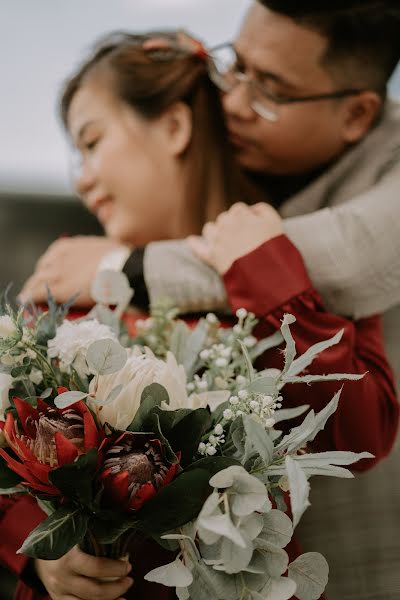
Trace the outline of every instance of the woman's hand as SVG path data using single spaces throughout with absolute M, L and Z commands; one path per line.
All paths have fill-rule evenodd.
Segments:
M 282 220 L 276 210 L 268 204 L 262 203 L 251 206 L 240 203 L 236 203 L 228 211 L 221 214 L 214 223 L 208 223 L 203 227 L 202 237 L 191 236 L 188 241 L 194 253 L 202 260 L 211 266 L 222 275 L 228 270 L 235 260 L 249 253 L 265 242 L 283 233 Z
M 90 294 L 91 285 L 95 277 L 101 260 L 105 255 L 113 250 L 121 248 L 120 244 L 105 237 L 95 236 L 77 236 L 69 238 L 61 238 L 52 243 L 47 250 L 38 261 L 34 273 L 25 283 L 19 297 L 20 302 L 26 302 L 31 300 L 36 303 L 43 303 L 47 301 L 47 285 L 57 302 L 64 303 L 77 293 L 80 293 L 75 302 L 75 306 L 89 307 L 94 304 Z
M 133 580 L 127 576 L 131 569 L 131 565 L 123 561 L 91 556 L 82 552 L 78 547 L 74 547 L 68 553 L 58 560 L 47 560 L 35 559 L 35 568 L 38 576 L 47 590 L 52 600 L 115 600 L 120 599 L 132 585 Z M 110 582 L 99 581 L 105 577 L 118 578 L 114 581 Z

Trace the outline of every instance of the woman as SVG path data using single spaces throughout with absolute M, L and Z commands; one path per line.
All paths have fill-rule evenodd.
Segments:
M 200 45 L 184 35 L 155 34 L 148 36 L 124 36 L 104 42 L 67 85 L 62 101 L 63 120 L 81 157 L 80 171 L 77 175 L 77 188 L 84 202 L 99 218 L 113 244 L 141 245 L 156 239 L 179 238 L 200 232 L 205 222 L 216 220 L 225 225 L 250 216 L 237 206 L 221 215 L 235 199 L 246 198 L 250 205 L 257 197 L 237 174 L 224 141 L 225 135 L 218 97 L 207 77 L 206 54 Z M 220 270 L 225 273 L 228 294 L 233 307 L 243 305 L 263 316 L 259 330 L 266 334 L 277 328 L 284 312 L 293 312 L 298 318 L 296 340 L 300 353 L 316 341 L 330 337 L 341 328 L 345 329 L 343 342 L 315 360 L 312 372 L 371 372 L 375 377 L 367 377 L 359 383 L 346 385 L 339 410 L 327 428 L 316 440 L 315 447 L 322 449 L 370 450 L 379 459 L 388 452 L 395 435 L 398 412 L 391 374 L 384 355 L 378 321 L 371 319 L 358 326 L 346 319 L 327 313 L 311 284 L 300 255 L 283 235 L 279 216 L 262 221 L 263 215 L 273 209 L 256 205 L 251 216 L 258 241 L 254 249 L 254 239 L 237 254 L 235 240 L 228 236 L 221 250 L 232 247 L 234 254 L 220 264 Z M 28 498 L 4 511 L 0 536 L 11 541 L 0 553 L 0 559 L 32 585 L 31 591 L 20 582 L 17 598 L 23 598 L 23 590 L 32 596 L 32 588 L 39 594 L 39 585 L 33 567 L 52 597 L 58 599 L 87 598 L 114 599 L 126 594 L 133 598 L 148 596 L 159 598 L 171 596 L 170 590 L 161 586 L 151 589 L 142 579 L 143 573 L 151 568 L 150 559 L 163 561 L 154 549 L 135 553 L 132 558 L 135 586 L 125 576 L 129 568 L 120 562 L 90 557 L 75 549 L 58 561 L 36 561 L 35 565 L 13 554 L 30 529 L 40 521 L 42 514 Z M 257 247 L 261 243 L 270 245 L 272 259 L 281 265 L 285 302 L 277 301 L 283 294 L 268 288 L 268 265 L 261 265 Z M 324 407 L 339 386 L 333 384 L 308 389 L 307 400 L 316 411 Z M 348 390 L 353 390 L 358 385 L 359 396 L 366 399 L 364 415 L 371 427 L 360 428 L 360 413 L 352 405 Z M 286 393 L 286 405 L 303 403 L 293 385 Z M 18 530 L 9 515 L 14 511 L 14 520 L 24 510 L 28 512 Z M 296 268 L 289 271 L 285 263 L 285 252 L 291 252 Z M 280 366 L 281 357 L 268 355 L 267 364 Z M 120 577 L 116 582 L 98 582 L 100 575 Z M 215 228 L 207 226 L 206 237 L 215 242 Z M 310 310 L 314 316 L 314 328 L 310 331 Z M 259 239 L 259 222 L 263 233 Z

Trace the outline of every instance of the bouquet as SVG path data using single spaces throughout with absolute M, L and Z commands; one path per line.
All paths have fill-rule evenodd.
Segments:
M 319 599 L 327 582 L 329 566 L 319 553 L 306 553 L 290 563 L 285 548 L 309 502 L 309 478 L 313 475 L 353 477 L 344 467 L 371 455 L 367 453 L 335 452 L 311 453 L 309 445 L 337 408 L 340 390 L 322 412 L 316 414 L 306 405 L 292 409 L 285 408 L 283 387 L 294 383 L 338 379 L 359 379 L 360 375 L 336 374 L 316 376 L 301 375 L 318 353 L 340 341 L 342 331 L 298 357 L 290 328 L 295 319 L 291 314 L 284 317 L 280 332 L 258 341 L 253 333 L 257 320 L 254 315 L 240 308 L 234 327 L 224 327 L 213 313 L 190 328 L 166 302 L 153 307 L 150 318 L 136 322 L 136 337 L 129 334 L 121 316 L 132 294 L 123 273 L 102 272 L 93 289 L 97 306 L 85 317 L 72 322 L 66 318 L 69 306 L 57 306 L 49 292 L 48 310 L 42 313 L 33 306 L 16 311 L 3 300 L 0 319 L 1 400 L 0 411 L 0 487 L 3 494 L 33 494 L 48 517 L 28 536 L 19 552 L 42 559 L 58 559 L 78 543 L 86 552 L 117 558 L 125 556 L 136 537 L 152 538 L 172 552 L 173 561 L 146 574 L 147 580 L 174 587 L 180 600 L 290 599 L 294 592 L 299 600 Z M 256 370 L 253 363 L 265 350 L 285 344 L 283 369 Z M 279 424 L 304 414 L 303 422 L 285 433 Z

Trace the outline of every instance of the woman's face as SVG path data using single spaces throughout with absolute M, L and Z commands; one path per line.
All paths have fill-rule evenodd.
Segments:
M 138 246 L 159 239 L 175 238 L 188 233 L 179 230 L 184 204 L 184 161 L 178 158 L 170 145 L 168 133 L 163 119 L 146 120 L 130 107 L 118 99 L 103 85 L 90 80 L 76 92 L 70 106 L 68 116 L 68 127 L 73 143 L 80 155 L 79 171 L 75 181 L 76 188 L 85 205 L 100 221 L 109 237 L 128 244 Z

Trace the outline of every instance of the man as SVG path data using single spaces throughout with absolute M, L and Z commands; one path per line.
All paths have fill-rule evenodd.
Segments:
M 240 164 L 250 172 L 262 175 L 273 205 L 280 210 L 286 234 L 302 254 L 311 279 L 332 311 L 357 319 L 393 308 L 400 303 L 400 238 L 397 221 L 400 174 L 400 109 L 385 98 L 386 83 L 400 56 L 399 30 L 400 16 L 396 3 L 378 0 L 336 1 L 332 9 L 324 3 L 265 0 L 253 6 L 234 45 L 235 57 L 229 79 L 224 76 L 234 53 L 231 48 L 219 49 L 212 78 L 225 91 L 223 99 L 230 136 Z M 394 487 L 393 462 L 388 462 L 348 488 L 348 495 L 334 483 L 322 482 L 316 492 L 319 497 L 302 526 L 305 548 L 324 552 L 333 570 L 327 594 L 329 600 L 397 599 L 399 586 L 395 557 L 400 555 L 400 547 L 394 539 L 394 501 L 400 507 L 399 490 Z M 123 267 L 135 288 L 139 304 L 166 294 L 185 310 L 206 310 L 226 306 L 226 294 L 216 271 L 225 272 L 236 259 L 261 243 L 269 216 L 244 206 L 231 210 L 240 210 L 241 227 L 236 230 L 229 217 L 204 230 L 204 239 L 191 242 L 199 258 L 194 256 L 186 242 L 162 242 L 134 251 Z M 57 285 L 52 284 L 48 265 L 55 271 L 63 256 L 63 293 L 68 297 L 79 283 L 75 269 L 71 272 L 71 289 L 67 289 L 68 261 L 75 265 L 74 252 L 87 257 L 85 280 L 91 280 L 101 259 L 114 245 L 107 240 L 99 249 L 99 240 L 82 240 L 76 245 L 73 240 L 58 241 L 48 253 L 23 292 L 39 300 L 43 281 L 48 281 L 57 296 Z M 393 486 L 383 492 L 381 479 Z M 378 522 L 377 505 L 386 519 Z M 251 235 L 246 237 L 245 223 L 251 225 Z M 218 246 L 219 239 L 236 241 Z M 389 322 L 389 332 L 395 332 L 395 322 Z M 253 233 L 260 224 L 260 238 Z

